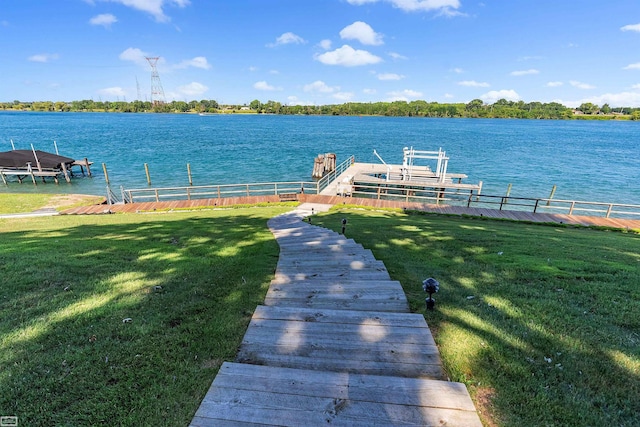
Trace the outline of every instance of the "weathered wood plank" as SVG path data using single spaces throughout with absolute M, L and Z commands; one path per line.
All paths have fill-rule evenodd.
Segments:
M 390 276 L 386 270 L 374 270 L 376 269 L 364 270 L 336 269 L 337 270 L 328 269 L 325 271 L 319 271 L 307 273 L 302 271 L 298 272 L 285 273 L 277 271 L 274 276 L 275 283 L 285 283 L 294 280 L 313 280 L 318 279 L 322 280 L 329 279 L 340 279 L 345 280 L 349 279 L 358 280 L 390 280 Z
M 322 310 L 299 308 L 277 307 L 268 307 L 261 305 L 256 308 L 253 315 L 253 319 L 286 320 L 325 323 L 350 324 L 358 325 L 373 321 L 379 325 L 388 326 L 397 326 L 415 328 L 424 328 L 431 333 L 424 318 L 421 314 L 409 313 L 385 313 L 361 311 L 327 310 Z
M 332 267 L 348 267 L 354 269 L 369 267 L 382 268 L 386 268 L 384 263 L 378 260 L 362 257 L 361 258 L 349 256 L 336 256 L 333 254 L 328 253 L 326 254 L 316 254 L 312 257 L 307 257 L 306 254 L 298 254 L 297 260 L 294 256 L 281 257 L 276 265 L 281 268 L 294 267 L 307 267 L 312 268 L 320 266 L 325 268 Z
M 267 366 L 253 365 L 225 362 L 212 386 L 282 393 L 288 392 L 293 394 L 343 398 L 349 397 L 363 400 L 374 399 L 382 403 L 391 403 L 405 405 L 437 406 L 444 408 L 467 410 L 475 409 L 464 384 L 454 382 L 414 378 L 393 377 L 331 372 L 325 373 L 320 371 L 302 370 L 290 368 L 275 368 Z
M 225 364 L 213 384 L 196 416 L 203 419 L 241 421 L 255 423 L 270 423 L 274 425 L 332 425 L 414 425 L 433 426 L 449 425 L 482 426 L 463 385 L 449 382 L 360 375 L 325 372 L 318 373 L 311 371 L 245 365 L 237 375 L 225 370 L 226 366 L 235 364 Z
M 326 288 L 334 287 L 357 288 L 374 288 L 393 289 L 402 288 L 402 285 L 397 281 L 389 279 L 375 280 L 346 280 L 338 278 L 331 278 L 323 279 L 315 278 L 311 280 L 301 280 L 282 282 L 281 283 L 274 280 L 270 281 L 272 286 L 285 288 L 294 286 L 301 287 L 307 286 L 312 287 L 316 286 Z
M 301 340 L 309 338 L 315 335 L 317 337 L 323 335 L 330 337 L 335 341 L 344 340 L 348 341 L 359 340 L 374 342 L 383 340 L 387 343 L 410 344 L 424 344 L 433 342 L 429 330 L 424 328 L 414 328 L 402 326 L 390 326 L 382 325 L 374 320 L 365 321 L 361 324 L 345 324 L 314 322 L 304 322 L 284 320 L 252 319 L 245 335 L 245 339 L 251 339 L 256 335 L 264 334 L 270 335 L 275 342 L 287 335 L 292 335 L 297 337 Z
M 368 289 L 364 288 L 349 290 L 342 290 L 338 291 L 334 289 L 329 289 L 325 290 L 317 288 L 313 289 L 296 289 L 295 286 L 288 289 L 269 290 L 266 298 L 275 299 L 279 298 L 286 299 L 325 299 L 332 298 L 336 301 L 353 300 L 377 300 L 398 300 L 407 301 L 404 292 L 400 289 Z
M 351 301 L 332 301 L 328 299 L 319 299 L 303 301 L 299 300 L 269 299 L 265 301 L 265 305 L 283 307 L 298 307 L 320 309 L 370 311 L 376 310 L 380 312 L 404 312 L 408 311 L 408 305 L 402 301 L 359 301 L 355 300 Z

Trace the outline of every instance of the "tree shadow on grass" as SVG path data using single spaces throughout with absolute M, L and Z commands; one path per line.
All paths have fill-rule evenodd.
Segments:
M 0 366 L 0 415 L 16 415 L 23 425 L 183 425 L 188 424 L 222 362 L 233 358 L 255 307 L 263 301 L 278 258 L 278 246 L 265 224 L 274 210 L 238 210 L 232 214 L 197 214 L 61 218 L 29 222 L 19 231 L 4 232 L 0 241 Z
M 559 226 L 546 226 L 453 217 L 375 213 L 358 213 L 352 211 L 328 216 L 315 221 L 337 231 L 341 218 L 347 217 L 349 226 L 346 234 L 373 251 L 376 258 L 383 260 L 391 276 L 402 283 L 413 311 L 424 313 L 438 343 L 446 367 L 452 380 L 466 383 L 486 425 L 553 425 L 572 426 L 595 425 L 636 425 L 640 422 L 640 319 L 637 314 L 640 310 L 640 240 L 637 236 Z M 439 279 L 441 286 L 434 312 L 426 312 L 421 281 L 430 276 Z

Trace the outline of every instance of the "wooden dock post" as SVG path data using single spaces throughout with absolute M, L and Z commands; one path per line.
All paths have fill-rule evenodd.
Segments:
M 500 206 L 500 211 L 502 208 L 503 204 L 507 204 L 509 199 L 510 193 L 512 189 L 512 183 L 509 183 L 508 186 L 506 193 L 506 194 L 502 199 Z
M 71 182 L 68 171 L 64 162 L 62 162 L 61 165 L 63 173 L 64 176 L 67 183 L 69 183 Z
M 550 202 L 554 195 L 556 191 L 557 187 L 554 183 L 550 195 L 547 201 L 547 206 L 550 206 Z
M 105 163 L 102 163 L 103 170 L 105 177 L 105 179 L 108 186 L 109 184 L 109 178 L 107 170 L 106 165 Z
M 84 159 L 87 170 L 87 173 L 90 178 L 92 175 L 90 167 L 90 162 L 89 162 L 87 157 L 84 158 Z
M 192 180 L 192 175 L 190 165 L 191 164 L 187 163 L 187 168 L 189 184 L 191 186 L 193 185 Z
M 147 181 L 149 186 L 151 185 L 151 181 L 150 176 L 148 165 L 147 163 L 144 163 L 144 165 L 146 176 Z

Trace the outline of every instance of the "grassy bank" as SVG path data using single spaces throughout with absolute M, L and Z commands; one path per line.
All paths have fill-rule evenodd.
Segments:
M 19 424 L 33 426 L 72 425 L 127 425 L 132 426 L 187 425 L 223 361 L 233 359 L 253 310 L 262 302 L 277 261 L 278 247 L 266 225 L 266 219 L 284 210 L 280 208 L 254 208 L 227 211 L 169 214 L 85 216 L 0 220 L 0 415 L 19 416 Z
M 339 231 L 342 217 L 348 220 L 346 234 L 373 251 L 377 258 L 383 260 L 393 278 L 402 281 L 413 311 L 425 313 L 451 379 L 467 385 L 486 425 L 507 426 L 640 426 L 640 237 L 634 234 L 559 226 L 537 225 L 457 217 L 348 210 L 315 217 L 313 222 Z M 441 284 L 435 311 L 426 312 L 421 281 L 434 276 Z
M 0 214 L 26 213 L 45 208 L 49 208 L 61 210 L 68 209 L 79 206 L 102 203 L 104 197 L 97 196 L 70 194 L 44 194 L 38 193 L 34 194 L 20 193 L 8 193 L 6 194 L 0 194 Z
M 266 219 L 291 207 L 272 207 L 178 213 L 62 217 L 0 220 L 0 415 L 18 415 L 21 425 L 187 425 L 223 360 L 232 360 L 254 309 L 263 300 L 278 257 L 278 247 L 266 225 Z M 384 262 L 393 278 L 402 281 L 413 310 L 425 314 L 452 380 L 466 383 L 487 426 L 531 426 L 640 425 L 640 237 L 635 234 L 561 226 L 536 225 L 483 219 L 354 210 L 315 215 L 313 222 L 339 231 L 343 217 L 348 220 L 346 234 L 373 251 Z M 441 282 L 435 311 L 425 312 L 421 281 L 430 275 Z

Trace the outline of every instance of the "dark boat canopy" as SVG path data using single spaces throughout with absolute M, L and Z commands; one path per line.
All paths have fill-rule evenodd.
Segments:
M 32 150 L 12 150 L 14 151 L 0 152 L 0 167 L 9 168 L 27 168 L 29 162 L 34 170 L 37 166 L 36 159 Z M 38 150 L 35 151 L 35 152 L 42 168 L 49 169 L 61 169 L 63 162 L 66 166 L 70 166 L 75 161 L 74 159 Z

